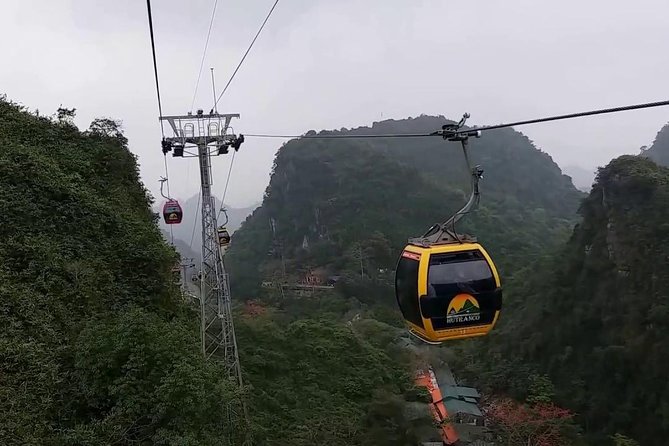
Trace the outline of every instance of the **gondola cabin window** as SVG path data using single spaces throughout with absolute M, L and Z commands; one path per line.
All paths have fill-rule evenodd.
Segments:
M 434 254 L 430 256 L 428 275 L 428 296 L 448 296 L 455 293 L 470 293 L 474 294 L 494 291 L 496 287 L 494 276 L 486 260 L 479 251 L 469 251 L 469 252 Z
M 424 326 L 419 307 L 418 286 L 418 279 L 420 258 L 420 254 L 405 251 L 400 258 L 396 272 L 396 295 L 399 306 L 405 320 L 422 328 Z
M 491 326 L 500 307 L 500 296 L 494 274 L 486 259 L 479 250 L 461 252 L 432 254 L 430 257 L 427 278 L 427 295 L 421 301 L 421 308 L 424 317 L 429 318 L 434 330 L 446 330 L 460 327 Z

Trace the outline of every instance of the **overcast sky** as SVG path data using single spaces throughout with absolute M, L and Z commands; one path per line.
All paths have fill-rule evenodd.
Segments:
M 237 133 L 302 133 L 308 130 L 359 127 L 383 119 L 439 113 L 456 120 L 466 111 L 472 115 L 469 124 L 488 124 L 669 98 L 669 59 L 667 55 L 669 4 L 666 0 L 503 0 L 281 0 L 220 105 L 218 111 L 242 114 L 232 125 Z M 122 120 L 132 150 L 139 158 L 143 182 L 157 196 L 164 167 L 145 1 L 138 0 L 4 0 L 0 39 L 4 63 L 0 69 L 0 94 L 43 113 L 52 114 L 59 105 L 77 108 L 77 125 L 84 130 L 94 117 L 104 116 Z M 561 166 L 575 164 L 588 168 L 602 165 L 621 153 L 638 153 L 638 147 L 651 143 L 659 129 L 669 120 L 669 107 L 519 127 Z M 153 0 L 152 7 L 164 114 L 182 114 L 189 111 L 214 0 Z M 215 68 L 218 89 L 222 88 L 272 5 L 274 0 L 219 0 L 195 108 L 211 109 L 210 66 Z M 275 153 L 283 141 L 248 138 L 237 155 L 226 202 L 241 207 L 262 199 Z M 172 195 L 184 199 L 198 191 L 197 160 L 168 157 Z M 220 198 L 231 157 L 214 158 L 215 190 Z

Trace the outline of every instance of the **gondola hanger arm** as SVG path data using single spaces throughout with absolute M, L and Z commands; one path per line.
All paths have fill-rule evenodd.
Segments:
M 159 180 L 160 184 L 160 193 L 162 197 L 168 200 L 172 200 L 171 197 L 166 196 L 164 193 L 164 184 L 169 180 L 165 177 L 161 177 Z
M 221 224 L 221 226 L 225 226 L 227 225 L 229 221 L 229 217 L 228 216 L 227 211 L 225 208 L 221 208 L 221 213 L 223 213 L 225 217 L 225 221 Z
M 479 181 L 483 178 L 483 170 L 480 165 L 472 167 L 468 152 L 468 141 L 470 137 L 480 138 L 481 132 L 477 130 L 461 130 L 470 114 L 466 112 L 457 124 L 447 124 L 442 126 L 443 129 L 434 133 L 441 136 L 448 141 L 460 141 L 468 170 L 471 175 L 471 191 L 469 199 L 463 207 L 443 223 L 434 225 L 422 236 L 423 244 L 432 244 L 436 243 L 446 234 L 450 239 L 461 241 L 455 229 L 455 224 L 466 214 L 473 211 L 480 201 Z

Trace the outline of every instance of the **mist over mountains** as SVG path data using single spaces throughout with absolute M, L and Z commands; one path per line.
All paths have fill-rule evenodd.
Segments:
M 589 169 L 576 165 L 571 164 L 563 167 L 562 168 L 563 173 L 571 178 L 573 183 L 576 188 L 584 192 L 589 192 L 595 179 L 596 172 L 596 168 Z

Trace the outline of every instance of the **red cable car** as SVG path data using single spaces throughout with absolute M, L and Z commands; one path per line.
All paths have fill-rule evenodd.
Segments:
M 166 224 L 178 224 L 182 222 L 183 212 L 181 207 L 177 200 L 170 199 L 163 205 L 163 216 Z

